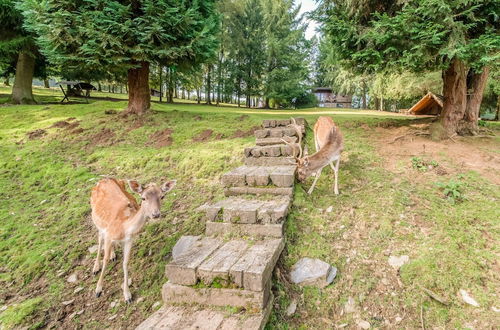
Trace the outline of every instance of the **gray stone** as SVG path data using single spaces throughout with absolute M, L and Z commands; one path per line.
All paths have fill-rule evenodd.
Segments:
M 283 222 L 275 224 L 239 224 L 233 223 L 211 222 L 206 222 L 206 230 L 205 234 L 209 236 L 216 235 L 223 235 L 228 234 L 241 236 L 264 237 L 274 237 L 278 238 L 283 237 Z
M 297 163 L 294 157 L 262 157 L 258 158 L 252 157 L 248 157 L 250 158 L 245 158 L 245 165 L 250 166 L 293 166 Z
M 230 272 L 231 278 L 235 284 L 248 290 L 257 291 L 262 291 L 270 279 L 272 271 L 284 247 L 284 239 L 275 239 L 271 240 L 260 241 L 249 247 L 243 256 L 231 267 Z
M 216 277 L 224 280 L 229 280 L 229 270 L 240 258 L 244 253 L 248 247 L 248 242 L 241 240 L 234 240 L 228 242 L 222 246 L 208 258 L 198 267 L 197 272 L 198 278 L 209 286 Z
M 277 138 L 270 137 L 266 138 L 256 139 L 256 145 L 261 146 L 272 145 L 281 144 L 285 143 L 282 141 L 284 140 L 289 143 L 293 143 L 297 142 L 297 137 L 289 137 Z
M 274 195 L 293 196 L 293 187 L 288 187 L 284 188 L 280 187 L 248 187 L 230 187 L 224 190 L 225 196 L 232 196 L 248 194 L 259 195 Z
M 286 315 L 289 317 L 293 315 L 295 313 L 297 306 L 297 302 L 294 298 L 288 307 L 286 311 Z
M 295 174 L 296 166 L 277 166 L 272 169 L 270 173 L 270 178 L 273 184 L 279 187 L 290 187 L 294 185 L 295 178 Z
M 268 129 L 262 129 L 260 130 L 256 130 L 254 133 L 255 137 L 259 139 L 262 138 L 266 138 L 269 134 L 270 130 Z
M 177 260 L 181 255 L 189 250 L 193 244 L 197 242 L 201 237 L 199 236 L 182 236 L 176 243 L 173 248 L 172 251 L 172 256 L 173 260 Z
M 291 275 L 291 279 L 293 283 L 303 285 L 310 285 L 319 287 L 323 288 L 332 283 L 336 275 L 337 269 L 334 267 L 318 259 L 302 258 L 292 267 Z
M 269 182 L 269 173 L 266 168 L 262 167 L 250 167 L 253 169 L 247 173 L 246 176 L 246 184 L 249 186 L 267 186 Z
M 221 245 L 221 241 L 210 237 L 205 237 L 192 244 L 189 249 L 184 252 L 166 266 L 166 275 L 172 283 L 187 285 L 195 285 L 197 282 L 196 270 L 199 265 Z
M 403 255 L 398 257 L 396 256 L 390 256 L 388 262 L 394 269 L 398 269 L 408 262 L 409 262 L 409 258 L 407 255 Z
M 162 296 L 164 301 L 173 304 L 197 304 L 207 306 L 229 306 L 260 310 L 264 309 L 269 297 L 269 284 L 267 284 L 268 290 L 256 291 L 241 289 L 211 288 L 195 288 L 187 286 L 175 284 L 169 281 L 162 287 Z
M 247 166 L 241 166 L 229 172 L 224 174 L 222 177 L 222 182 L 223 186 L 227 187 L 234 186 L 241 186 L 245 185 L 245 176 L 248 171 L 249 171 L 249 167 Z
M 263 202 L 247 200 L 242 200 L 226 206 L 223 210 L 223 221 L 228 222 L 245 223 L 249 224 L 257 222 L 257 211 Z
M 242 312 L 234 314 L 229 314 L 225 311 L 209 309 L 201 309 L 197 306 L 164 306 L 139 325 L 135 330 L 167 329 L 174 330 L 194 329 L 207 330 L 261 330 L 265 325 L 271 311 L 272 305 L 272 300 L 271 298 L 262 312 L 255 313 L 249 312 Z
M 262 156 L 267 157 L 277 157 L 281 156 L 281 146 L 279 145 L 274 146 L 274 145 L 272 146 L 268 146 L 261 149 L 261 152 Z
M 78 274 L 74 273 L 72 274 L 67 278 L 67 282 L 70 283 L 74 283 L 78 280 L 77 275 Z

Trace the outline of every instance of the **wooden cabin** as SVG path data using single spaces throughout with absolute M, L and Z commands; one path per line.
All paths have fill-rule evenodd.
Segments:
M 150 91 L 151 96 L 159 97 L 162 96 L 160 91 L 156 89 L 151 88 Z
M 438 115 L 441 113 L 443 106 L 443 97 L 430 92 L 423 97 L 411 108 L 408 111 L 409 114 L 418 115 Z
M 318 100 L 319 107 L 338 108 L 352 108 L 352 95 L 348 95 L 336 94 L 331 88 L 325 87 L 319 87 L 312 90 Z

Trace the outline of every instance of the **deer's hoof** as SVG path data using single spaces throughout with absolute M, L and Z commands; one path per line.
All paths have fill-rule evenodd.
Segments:
M 99 298 L 101 296 L 102 292 L 103 291 L 99 291 L 95 293 L 96 298 Z
M 131 304 L 132 302 L 132 298 L 131 297 L 127 299 L 124 301 L 128 304 Z

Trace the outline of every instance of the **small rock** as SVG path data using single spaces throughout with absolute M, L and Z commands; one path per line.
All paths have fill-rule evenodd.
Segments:
M 92 253 L 90 254 L 97 252 L 98 248 L 98 245 L 94 245 L 88 248 L 89 253 Z
M 1 312 L 5 311 L 8 307 L 9 306 L 5 305 L 1 307 L 0 308 L 0 312 Z
M 162 303 L 158 301 L 156 302 L 152 305 L 152 309 L 154 309 L 158 308 L 161 304 Z
M 358 327 L 360 327 L 362 329 L 370 329 L 370 325 L 371 326 L 369 322 L 362 320 L 357 323 Z
M 74 291 L 73 293 L 76 294 L 80 292 L 85 288 L 82 287 L 77 287 Z
M 498 308 L 494 306 L 493 307 L 492 305 L 491 310 L 497 313 L 499 313 L 500 312 L 500 308 Z
M 109 320 L 110 320 L 110 321 L 115 319 L 118 315 L 116 314 L 111 316 L 107 319 Z
M 80 315 L 84 313 L 84 310 L 83 309 L 79 311 L 78 310 L 77 314 Z
M 286 315 L 289 317 L 293 315 L 295 312 L 297 307 L 297 303 L 295 299 L 290 303 L 286 311 Z
M 74 299 L 70 299 L 72 300 L 64 301 L 61 303 L 66 306 L 71 304 L 76 300 Z
M 327 213 L 331 213 L 333 210 L 333 206 L 329 206 L 326 210 Z
M 114 301 L 110 303 L 110 308 L 114 308 L 117 304 L 117 303 L 118 302 Z
M 476 300 L 469 295 L 465 290 L 461 289 L 460 288 L 459 292 L 464 302 L 470 305 L 477 307 L 479 307 L 479 305 Z
M 396 324 L 400 323 L 402 320 L 403 319 L 399 316 L 398 315 L 395 319 Z
M 136 300 L 136 304 L 140 303 L 144 301 L 144 297 L 141 297 Z
M 71 274 L 67 279 L 67 282 L 70 283 L 75 283 L 77 281 L 77 277 L 76 273 Z
M 40 206 L 41 205 L 47 202 L 47 200 L 43 200 L 40 202 Z
M 303 285 L 311 285 L 323 288 L 332 283 L 337 273 L 337 269 L 329 264 L 318 259 L 302 258 L 292 267 L 291 275 L 291 279 L 293 283 Z
M 352 313 L 356 312 L 356 308 L 354 299 L 351 297 L 349 297 L 348 300 L 344 306 L 344 309 L 345 313 Z
M 104 113 L 108 115 L 112 115 L 117 113 L 117 111 L 113 109 L 107 109 L 109 110 L 105 110 Z
M 172 251 L 172 257 L 174 261 L 181 255 L 189 249 L 194 243 L 200 239 L 200 236 L 182 236 L 177 242 L 173 248 Z
M 398 269 L 409 261 L 409 257 L 407 255 L 403 255 L 398 257 L 396 256 L 390 256 L 388 261 L 391 266 L 395 269 L 397 270 Z
M 335 327 L 339 329 L 344 328 L 348 326 L 348 323 L 344 323 L 342 324 L 338 325 Z

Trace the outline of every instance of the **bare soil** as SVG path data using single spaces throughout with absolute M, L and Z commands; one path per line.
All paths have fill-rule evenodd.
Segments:
M 90 145 L 113 145 L 114 143 L 114 139 L 116 135 L 111 129 L 107 128 L 102 128 L 98 133 L 88 138 Z
M 202 131 L 201 133 L 194 137 L 193 136 L 193 141 L 198 142 L 204 142 L 208 140 L 209 140 L 213 133 L 213 130 L 209 129 Z
M 169 128 L 163 130 L 161 130 L 154 133 L 149 137 L 149 142 L 146 144 L 158 148 L 164 147 L 172 145 L 173 141 L 173 139 L 171 136 L 173 130 Z
M 231 137 L 232 138 L 241 138 L 253 136 L 255 131 L 262 128 L 259 126 L 254 126 L 250 129 L 245 131 L 246 130 L 241 130 L 239 129 L 234 132 Z
M 38 139 L 46 135 L 47 133 L 48 132 L 42 129 L 36 129 L 36 130 L 28 132 L 27 135 L 30 140 Z

